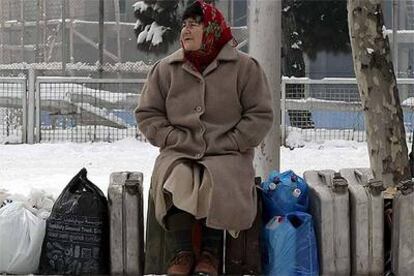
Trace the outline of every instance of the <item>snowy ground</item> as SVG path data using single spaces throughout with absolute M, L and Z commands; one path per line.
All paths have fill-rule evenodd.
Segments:
M 18 193 L 28 196 L 32 188 L 44 190 L 56 198 L 74 175 L 84 166 L 88 171 L 88 178 L 106 193 L 109 182 L 109 177 L 112 172 L 119 171 L 140 171 L 144 173 L 144 196 L 147 197 L 149 182 L 154 161 L 158 153 L 158 149 L 146 143 L 131 138 L 112 143 L 88 143 L 78 144 L 74 143 L 54 144 L 18 145 L 0 145 L 0 191 L 5 188 L 10 193 Z M 349 141 L 335 140 L 317 143 L 305 143 L 304 147 L 291 150 L 285 147 L 281 148 L 281 170 L 293 169 L 297 174 L 302 175 L 304 171 L 312 169 L 336 169 L 354 167 L 368 167 L 369 163 L 366 143 L 360 143 Z

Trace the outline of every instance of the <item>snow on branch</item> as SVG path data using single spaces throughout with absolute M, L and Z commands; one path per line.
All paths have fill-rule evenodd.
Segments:
M 158 25 L 156 22 L 153 22 L 149 31 L 148 30 L 147 41 L 152 41 L 152 45 L 156 46 L 157 45 L 163 42 L 163 38 L 162 37 L 166 30 L 170 29 L 168 28 L 167 27 Z
M 163 0 L 140 0 L 133 5 L 135 18 L 137 19 L 134 27 L 134 31 L 137 37 L 137 46 L 139 50 L 154 53 L 158 55 L 163 53 L 167 53 L 169 46 L 174 44 L 178 39 L 180 31 L 181 6 L 184 2 L 177 0 L 171 0 L 167 1 Z
M 133 4 L 134 11 L 145 12 L 150 6 L 143 1 L 140 1 Z
M 139 44 L 141 44 L 145 42 L 151 42 L 152 46 L 157 46 L 163 42 L 163 35 L 169 28 L 159 25 L 154 21 L 151 25 L 149 25 L 145 26 L 144 30 L 138 35 L 137 42 Z

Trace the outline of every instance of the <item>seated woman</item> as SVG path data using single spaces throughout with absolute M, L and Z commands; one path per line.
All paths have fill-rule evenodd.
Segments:
M 167 230 L 167 242 L 175 253 L 168 269 L 168 275 L 217 275 L 219 271 L 220 242 L 223 230 L 239 231 L 250 228 L 256 215 L 257 199 L 254 184 L 254 170 L 253 165 L 254 149 L 263 139 L 271 127 L 273 117 L 270 92 L 264 72 L 256 60 L 235 49 L 231 32 L 220 11 L 211 5 L 199 0 L 187 7 L 182 18 L 183 23 L 180 39 L 182 48 L 156 63 L 150 71 L 140 99 L 139 105 L 135 112 L 139 128 L 151 144 L 160 148 L 160 153 L 156 160 L 151 181 L 151 193 L 154 199 L 156 220 Z M 201 253 L 197 261 L 193 250 L 191 230 L 195 221 L 202 221 L 202 236 Z

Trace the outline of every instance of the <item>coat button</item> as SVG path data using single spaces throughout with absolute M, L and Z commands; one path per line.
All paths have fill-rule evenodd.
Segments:
M 200 106 L 196 106 L 195 109 L 196 112 L 201 112 L 202 111 L 202 107 Z

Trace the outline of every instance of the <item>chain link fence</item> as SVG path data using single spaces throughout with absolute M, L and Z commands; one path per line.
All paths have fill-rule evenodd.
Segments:
M 31 133 L 35 134 L 36 142 L 72 142 L 105 141 L 110 142 L 129 137 L 136 137 L 141 140 L 145 139 L 138 132 L 133 112 L 139 100 L 139 94 L 146 79 L 97 79 L 74 77 L 38 77 L 32 81 L 21 78 L 3 78 L 0 81 L 0 143 L 24 143 L 28 141 Z M 293 133 L 298 134 L 306 141 L 321 141 L 335 139 L 366 141 L 364 117 L 355 79 L 326 79 L 318 80 L 283 78 L 281 104 L 281 125 L 283 141 Z M 414 79 L 398 79 L 398 84 L 407 137 L 411 142 L 414 129 Z M 303 95 L 301 99 L 298 95 Z
M 88 1 L 84 0 L 0 0 L 0 35 L 1 39 L 0 48 L 0 59 L 2 64 L 25 63 L 47 63 L 56 62 L 75 63 L 80 62 L 88 64 L 95 64 L 98 59 L 99 27 L 99 0 Z M 139 53 L 136 48 L 136 41 L 133 29 L 135 22 L 132 5 L 136 1 L 128 0 L 104 0 L 104 12 L 103 16 L 104 22 L 104 63 L 114 63 L 133 62 L 144 60 L 149 60 L 147 53 Z
M 65 141 L 76 142 L 99 141 L 111 142 L 129 137 L 136 137 L 141 140 L 143 139 L 137 129 L 134 112 L 138 102 L 138 92 L 142 89 L 145 79 L 137 80 L 65 78 L 56 78 L 38 77 L 36 83 L 36 93 L 38 112 L 36 118 L 36 128 L 41 131 L 37 138 L 37 142 L 61 142 Z
M 103 0 L 104 11 L 103 16 L 104 22 L 103 31 L 104 35 L 103 48 L 102 74 L 99 73 L 99 6 L 100 0 L 0 0 L 0 76 L 17 76 L 31 64 L 33 69 L 38 70 L 38 75 L 51 76 L 86 76 L 94 78 L 141 78 L 142 68 L 173 52 L 180 47 L 178 40 L 169 48 L 167 53 L 157 55 L 137 50 L 137 43 L 134 29 L 136 22 L 133 5 L 138 0 Z M 234 36 L 241 45 L 241 49 L 246 50 L 248 33 L 246 26 L 233 28 Z M 229 4 L 223 0 L 221 4 L 225 9 Z
M 312 80 L 305 78 L 283 78 L 282 83 L 281 111 L 282 141 L 285 141 L 288 136 L 292 133 L 299 133 L 302 138 L 306 141 L 320 141 L 336 139 L 362 141 L 366 141 L 366 137 L 364 117 L 360 98 L 357 85 L 355 79 L 348 79 L 330 78 L 319 80 Z M 397 82 L 402 106 L 404 113 L 404 122 L 406 129 L 407 138 L 411 141 L 414 128 L 414 79 L 399 79 Z M 302 95 L 301 99 L 298 95 Z
M 22 78 L 0 78 L 0 144 L 15 143 L 22 143 L 26 142 L 26 120 L 27 115 L 26 102 L 26 79 Z

